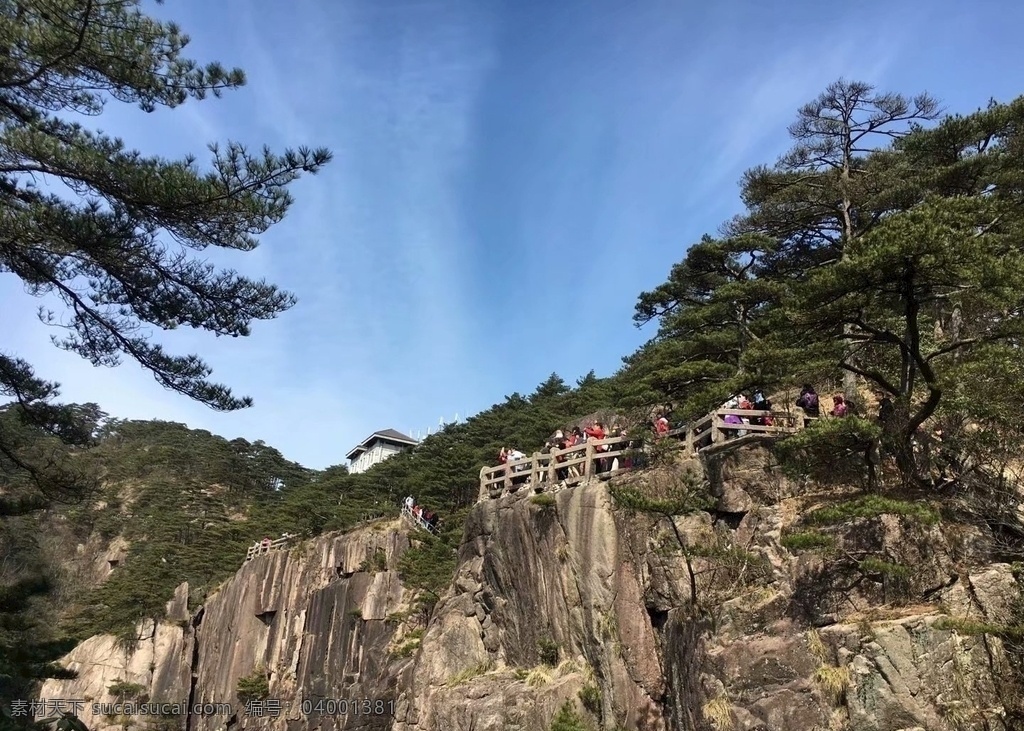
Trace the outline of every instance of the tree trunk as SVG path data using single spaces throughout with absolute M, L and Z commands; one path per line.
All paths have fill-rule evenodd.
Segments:
M 843 375 L 843 391 L 846 402 L 855 406 L 859 406 L 859 398 L 858 379 L 856 374 L 848 370 L 844 370 Z M 851 348 L 851 340 L 847 338 L 846 342 L 847 354 Z M 850 326 L 844 326 L 844 332 L 850 333 Z
M 845 133 L 842 168 L 840 173 L 842 196 L 841 209 L 843 236 L 841 257 L 843 261 L 849 258 L 849 248 L 855 234 L 852 213 L 853 203 L 849 195 L 850 171 L 852 155 L 852 146 L 851 131 L 847 123 Z M 859 400 L 857 375 L 853 371 L 843 370 L 843 387 L 844 397 L 847 403 L 858 404 Z M 844 359 L 852 365 L 857 365 L 851 355 L 854 346 L 854 342 L 851 336 L 853 332 L 853 326 L 847 323 L 843 325 L 844 341 Z
M 907 400 L 901 398 L 895 405 L 893 415 L 884 426 L 883 440 L 895 461 L 905 487 L 921 485 L 920 468 L 918 457 L 915 451 L 915 439 L 917 428 L 911 423 L 910 406 Z

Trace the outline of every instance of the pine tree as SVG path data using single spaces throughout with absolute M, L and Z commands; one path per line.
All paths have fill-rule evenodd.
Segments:
M 767 386 L 837 369 L 862 378 L 896 403 L 896 418 L 886 421 L 887 438 L 905 480 L 922 481 L 913 446 L 918 430 L 937 413 L 954 377 L 977 359 L 1004 362 L 1007 354 L 996 346 L 1020 347 L 1024 330 L 1024 255 L 1018 246 L 1024 226 L 1024 99 L 964 117 L 949 117 L 932 130 L 916 124 L 937 114 L 935 103 L 924 94 L 911 102 L 897 95 L 875 95 L 867 85 L 839 82 L 804 110 L 791 131 L 800 142 L 774 169 L 756 168 L 747 174 L 743 193 L 749 212 L 729 223 L 725 240 L 703 239 L 673 271 L 668 282 L 639 298 L 636 321 L 659 320 L 659 335 L 628 360 L 622 376 L 634 396 L 664 395 L 686 401 L 691 416 L 713 404 L 715 399 L 755 383 Z M 865 139 L 878 134 L 891 145 L 873 151 Z
M 765 334 L 771 331 L 771 305 L 777 302 L 782 289 L 760 275 L 763 259 L 772 253 L 772 240 L 760 235 L 744 235 L 727 239 L 714 239 L 706 234 L 671 271 L 667 281 L 652 291 L 640 294 L 633 320 L 639 328 L 657 319 L 658 334 L 634 355 L 624 359 L 626 367 L 621 377 L 632 386 L 629 401 L 634 404 L 665 402 L 686 403 L 682 416 L 697 416 L 734 393 L 752 385 L 766 385 L 775 378 L 771 371 L 784 363 L 778 352 L 771 358 L 751 358 Z
M 797 144 L 771 168 L 761 165 L 744 174 L 742 195 L 749 212 L 727 226 L 728 233 L 760 232 L 780 243 L 772 256 L 774 268 L 782 275 L 795 275 L 842 259 L 858 237 L 871 230 L 894 203 L 887 195 L 891 190 L 891 180 L 864 165 L 867 154 L 905 135 L 921 121 L 936 119 L 940 112 L 938 103 L 925 93 L 911 99 L 892 93 L 879 94 L 869 84 L 839 79 L 813 101 L 802 107 L 788 131 Z M 847 370 L 843 379 L 847 398 L 857 397 L 854 372 Z M 853 349 L 852 339 L 847 341 L 847 352 Z
M 184 325 L 234 337 L 249 335 L 251 321 L 272 318 L 294 304 L 292 296 L 267 283 L 249 280 L 231 271 L 219 271 L 188 254 L 212 247 L 249 251 L 258 246 L 257 236 L 282 219 L 292 202 L 287 186 L 303 172 L 316 172 L 332 157 L 325 149 L 251 153 L 238 143 L 211 147 L 212 165 L 203 171 L 192 156 L 179 161 L 149 157 L 126 147 L 122 140 L 88 130 L 71 117 L 101 115 L 107 96 L 147 111 L 181 104 L 243 85 L 244 73 L 212 64 L 203 67 L 181 55 L 189 39 L 175 25 L 156 21 L 141 13 L 138 1 L 93 0 L 89 2 L 21 0 L 0 8 L 0 179 L 0 271 L 18 275 L 33 296 L 56 295 L 69 309 L 69 319 L 59 322 L 54 312 L 41 312 L 43 321 L 68 330 L 56 343 L 98 365 L 115 365 L 126 355 L 150 370 L 161 384 L 222 411 L 246 407 L 252 400 L 233 396 L 228 388 L 208 382 L 209 368 L 196 356 L 173 356 L 147 339 L 142 324 L 171 329 Z M 15 396 L 28 376 L 6 356 L 0 356 L 0 389 Z M 46 191 L 42 181 L 62 182 L 74 195 L 63 197 Z
M 212 267 L 190 253 L 211 248 L 253 251 L 261 234 L 284 217 L 292 202 L 287 186 L 305 172 L 316 173 L 332 157 L 326 149 L 250 152 L 240 144 L 210 145 L 211 163 L 204 170 L 193 156 L 173 161 L 132 150 L 120 139 L 85 128 L 80 119 L 100 115 L 110 100 L 137 106 L 145 112 L 174 107 L 244 85 L 244 73 L 212 63 L 203 67 L 182 55 L 189 40 L 176 25 L 153 20 L 140 10 L 140 0 L 14 0 L 0 3 L 0 257 L 0 272 L 18 276 L 31 296 L 55 296 L 68 309 L 65 318 L 43 308 L 41 321 L 66 330 L 54 343 L 97 365 L 114 366 L 127 356 L 151 372 L 161 385 L 222 411 L 244 408 L 252 401 L 208 380 L 210 369 L 197 355 L 174 356 L 149 340 L 145 325 L 166 329 L 187 326 L 233 337 L 249 335 L 252 321 L 272 318 L 291 307 L 295 298 L 270 284 Z M 25 428 L 40 428 L 70 444 L 86 443 L 101 420 L 98 410 L 56 405 L 57 385 L 37 377 L 29 363 L 0 351 L 0 396 L 16 403 L 15 418 L 0 419 L 0 517 L 24 514 L 45 507 L 52 499 L 82 497 L 90 485 L 50 441 L 25 441 Z M 0 614 L 4 643 L 34 640 L 23 623 L 27 587 L 7 582 L 3 588 L 9 599 Z M 21 679 L 42 677 L 50 671 L 46 657 L 7 653 L 8 643 L 0 651 L 9 665 L 2 674 Z
M 545 381 L 538 385 L 537 389 L 530 395 L 529 399 L 531 403 L 536 403 L 550 400 L 571 390 L 565 382 L 557 373 L 553 372 Z
M 909 480 L 919 476 L 911 441 L 920 427 L 936 413 L 958 370 L 974 359 L 991 357 L 997 344 L 1019 346 L 1024 338 L 1024 256 L 1019 243 L 1024 224 L 1021 202 L 1024 189 L 1024 134 L 1024 97 L 1008 105 L 996 105 L 967 118 L 953 117 L 934 130 L 919 130 L 874 162 L 899 173 L 901 188 L 918 198 L 906 211 L 891 211 L 849 248 L 842 260 L 810 272 L 789 301 L 790 320 L 794 325 L 787 335 L 802 331 L 805 337 L 834 337 L 838 330 L 855 347 L 839 362 L 845 370 L 861 376 L 896 402 L 896 417 L 888 424 L 902 471 Z

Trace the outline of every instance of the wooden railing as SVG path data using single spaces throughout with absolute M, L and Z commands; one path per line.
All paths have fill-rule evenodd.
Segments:
M 528 485 L 539 491 L 548 486 L 576 484 L 591 477 L 609 475 L 636 467 L 642 441 L 635 437 L 625 436 L 594 440 L 562 450 L 552 450 L 548 453 L 535 453 L 529 457 L 493 467 L 484 467 L 480 473 L 480 499 L 500 497 Z M 691 454 L 747 436 L 789 434 L 800 430 L 812 419 L 801 412 L 718 409 L 685 426 L 669 431 L 662 438 L 677 440 L 685 453 Z M 753 421 L 771 417 L 772 425 L 751 423 L 731 424 L 724 421 L 730 414 Z
M 284 533 L 280 538 L 269 541 L 259 541 L 247 549 L 246 558 L 247 562 L 258 556 L 263 555 L 287 546 L 296 537 L 292 534 Z
M 498 497 L 506 492 L 513 492 L 528 484 L 536 487 L 563 483 L 567 485 L 575 484 L 596 474 L 608 474 L 633 467 L 631 463 L 637 450 L 630 449 L 631 443 L 638 448 L 641 442 L 634 437 L 625 436 L 594 440 L 562 450 L 552 450 L 547 454 L 540 453 L 496 467 L 484 467 L 480 474 L 480 498 Z
M 417 516 L 407 505 L 402 504 L 401 516 L 416 527 L 434 534 L 437 533 L 436 527 L 432 525 L 422 518 L 422 516 Z

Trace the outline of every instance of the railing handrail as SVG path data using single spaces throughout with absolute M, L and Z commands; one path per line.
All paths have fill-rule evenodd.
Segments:
M 422 518 L 422 514 L 418 517 L 409 506 L 404 503 L 403 502 L 401 512 L 402 516 L 410 520 L 418 527 L 427 530 L 428 532 L 436 534 L 436 528 Z
M 623 450 L 597 450 L 598 447 L 632 443 L 641 439 L 634 435 L 623 435 L 597 439 L 589 437 L 583 442 L 561 450 L 551 449 L 545 453 L 540 452 L 495 466 L 484 466 L 480 472 L 480 500 L 500 486 L 502 494 L 511 486 L 523 481 L 535 486 L 544 481 L 555 482 L 559 472 L 572 475 L 570 479 L 561 479 L 563 483 L 576 482 L 591 476 L 595 460 L 615 459 Z M 683 448 L 696 453 L 725 442 L 731 433 L 740 431 L 767 436 L 798 432 L 806 422 L 816 419 L 798 411 L 770 409 L 743 409 L 722 407 L 714 410 L 684 426 L 670 430 L 657 438 L 673 438 L 683 443 Z M 734 416 L 756 419 L 772 417 L 772 425 L 750 423 L 725 423 L 725 416 Z M 582 465 L 582 474 L 577 468 Z
M 247 549 L 246 561 L 250 561 L 257 556 L 266 554 L 285 546 L 296 536 L 293 534 L 285 533 L 280 537 L 265 543 L 263 540 L 257 541 Z

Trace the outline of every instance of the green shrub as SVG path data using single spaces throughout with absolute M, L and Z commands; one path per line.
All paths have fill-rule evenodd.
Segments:
M 417 534 L 417 543 L 403 553 L 398 563 L 398 568 L 403 582 L 407 587 L 425 592 L 427 596 L 422 598 L 421 602 L 428 615 L 444 589 L 450 584 L 454 575 L 457 559 L 456 549 L 448 542 L 456 539 L 449 536 L 437 537 L 425 534 Z
M 886 561 L 881 559 L 873 558 L 868 558 L 858 562 L 858 567 L 863 573 L 870 574 L 880 574 L 884 577 L 898 579 L 906 579 L 910 577 L 911 573 L 911 568 L 905 565 Z
M 421 645 L 421 641 L 418 637 L 407 641 L 395 649 L 392 653 L 393 656 L 397 658 L 404 658 L 412 656 L 417 651 Z
M 553 507 L 556 503 L 556 499 L 551 493 L 542 493 L 531 497 L 531 501 L 532 503 L 542 507 Z
M 591 731 L 571 700 L 566 702 L 556 714 L 552 720 L 549 731 Z
M 424 632 L 423 628 L 418 628 L 409 632 L 405 636 L 402 644 L 393 650 L 391 654 L 396 657 L 401 658 L 409 657 L 419 649 Z
M 711 544 L 695 544 L 688 547 L 686 552 L 692 557 L 700 557 L 712 560 L 723 569 L 738 575 L 742 571 L 746 582 L 755 582 L 773 575 L 771 564 L 767 557 L 762 554 L 749 551 L 741 547 L 727 543 L 723 544 Z
M 1024 625 L 1004 625 L 951 617 L 942 617 L 935 622 L 933 626 L 936 630 L 953 631 L 963 635 L 973 636 L 987 634 L 1015 642 L 1024 642 Z
M 387 558 L 386 551 L 382 548 L 376 548 L 370 556 L 359 565 L 358 571 L 363 573 L 382 572 L 387 570 Z
M 250 675 L 240 678 L 237 684 L 236 689 L 237 695 L 240 701 L 245 704 L 252 700 L 261 700 L 266 699 L 269 695 L 269 680 L 265 670 L 261 667 L 257 667 Z
M 557 643 L 550 639 L 545 638 L 538 641 L 538 652 L 540 660 L 543 664 L 554 667 L 558 664 L 559 650 Z
M 600 690 L 596 685 L 588 684 L 579 691 L 579 697 L 584 707 L 596 716 L 601 716 L 602 695 Z
M 146 688 L 142 684 L 127 682 L 117 678 L 108 688 L 108 693 L 114 697 L 126 700 L 134 700 L 139 699 L 144 695 Z
M 781 541 L 781 545 L 791 551 L 810 550 L 832 547 L 835 542 L 834 538 L 815 531 L 805 531 L 801 532 L 790 533 L 782 536 Z
M 840 419 L 823 419 L 813 422 L 810 427 L 776 442 L 773 449 L 785 473 L 792 477 L 807 476 L 816 483 L 823 485 L 841 485 L 858 484 L 869 486 L 873 473 L 871 458 L 874 447 L 881 435 L 881 430 L 876 422 L 852 416 Z
M 613 487 L 609 491 L 619 507 L 629 511 L 652 513 L 657 515 L 670 516 L 682 515 L 715 507 L 715 501 L 705 489 L 703 485 L 694 480 L 683 477 L 657 486 L 657 490 L 660 494 L 656 497 L 630 486 Z
M 939 520 L 939 513 L 933 508 L 925 503 L 899 500 L 876 495 L 867 495 L 855 499 L 815 510 L 806 516 L 806 522 L 817 525 L 827 525 L 841 523 L 852 519 L 876 517 L 885 514 L 895 514 L 928 525 L 936 524 Z
M 635 468 L 640 468 L 648 466 L 667 466 L 673 464 L 678 457 L 679 451 L 679 442 L 673 439 L 661 439 L 655 441 L 649 445 L 648 451 L 644 452 L 640 460 L 640 465 L 634 462 Z

